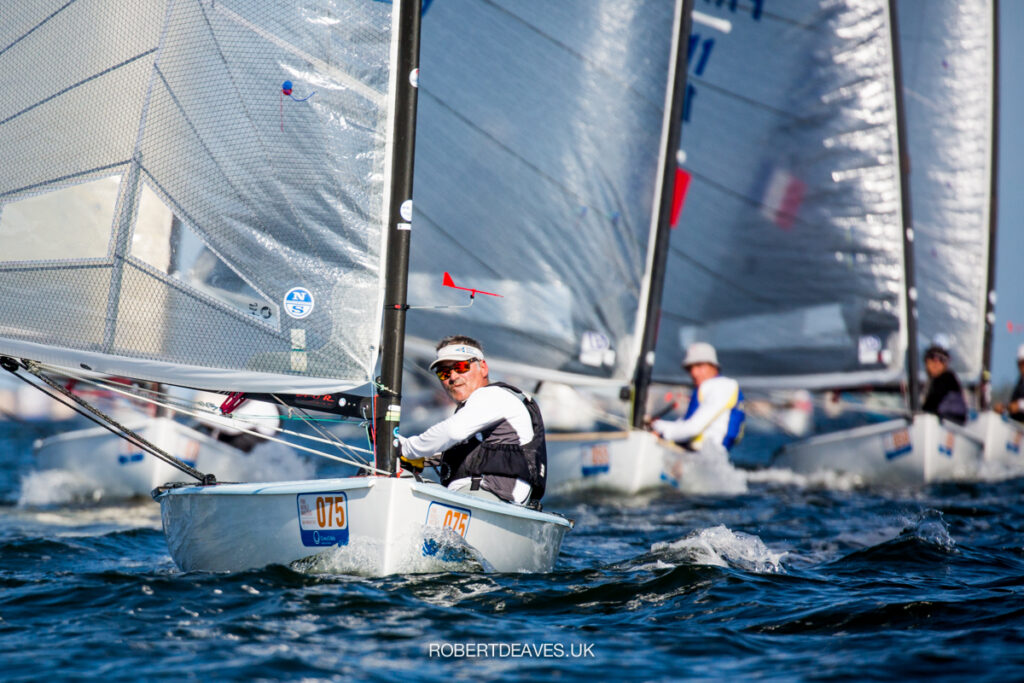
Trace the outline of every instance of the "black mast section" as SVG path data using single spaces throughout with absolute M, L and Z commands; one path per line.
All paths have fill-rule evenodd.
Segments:
M 399 53 L 396 68 L 397 76 L 392 158 L 392 182 L 388 221 L 387 254 L 385 281 L 385 305 L 381 346 L 381 375 L 378 382 L 375 412 L 375 464 L 378 469 L 393 473 L 398 453 L 396 436 L 400 420 L 403 360 L 404 352 L 409 256 L 412 211 L 413 169 L 417 99 L 416 83 L 418 79 L 421 4 L 420 0 L 395 0 L 394 11 L 399 12 Z
M 641 348 L 634 375 L 631 414 L 632 425 L 638 429 L 643 429 L 648 392 L 652 374 L 666 270 L 671 228 L 670 224 L 675 177 L 677 165 L 676 158 L 681 138 L 682 116 L 688 66 L 688 46 L 692 23 L 693 0 L 683 0 L 676 48 L 674 77 L 669 86 L 671 90 L 666 100 L 670 102 L 669 126 L 662 172 L 662 194 L 657 209 L 657 218 L 645 320 Z
M 900 174 L 906 304 L 907 330 L 907 349 L 906 362 L 908 406 L 912 415 L 920 412 L 921 402 L 919 378 L 919 353 L 917 341 L 917 302 L 914 263 L 914 249 L 909 176 L 910 165 L 907 153 L 905 113 L 904 109 L 898 22 L 896 12 L 895 0 L 889 0 L 890 40 L 892 50 L 899 161 L 900 165 Z
M 977 396 L 979 410 L 983 411 L 989 409 L 991 402 L 991 368 L 996 296 L 995 289 L 997 226 L 997 208 L 999 101 L 999 0 L 993 0 L 991 28 L 993 40 L 992 99 L 992 112 L 989 226 L 989 235 L 984 334 L 982 352 L 982 367 Z

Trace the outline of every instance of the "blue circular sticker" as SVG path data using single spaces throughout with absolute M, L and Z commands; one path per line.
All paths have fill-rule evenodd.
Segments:
M 283 300 L 284 310 L 290 317 L 298 319 L 304 318 L 310 315 L 314 308 L 314 300 L 312 294 L 306 289 L 302 287 L 294 287 L 287 292 Z

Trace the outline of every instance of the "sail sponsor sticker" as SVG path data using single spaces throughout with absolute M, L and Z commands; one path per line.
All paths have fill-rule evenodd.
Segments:
M 324 546 L 347 545 L 349 540 L 347 497 L 344 492 L 330 492 L 326 493 L 297 494 L 297 507 L 302 544 L 306 546 Z
M 581 448 L 581 472 L 583 477 L 589 477 L 604 473 L 608 473 L 610 469 L 610 462 L 609 443 L 603 442 Z
M 615 352 L 611 347 L 611 341 L 607 336 L 597 331 L 585 331 L 580 340 L 580 347 L 579 360 L 582 364 L 593 367 L 612 366 L 615 362 Z
M 315 304 L 314 299 L 311 293 L 308 289 L 301 287 L 294 287 L 286 293 L 283 302 L 285 311 L 291 318 L 300 319 L 308 317 L 312 313 Z
M 908 429 L 901 429 L 885 435 L 884 439 L 885 443 L 885 456 L 886 460 L 891 460 L 907 454 L 912 451 L 912 443 Z
M 428 507 L 425 523 L 427 527 L 444 529 L 445 528 L 451 529 L 461 537 L 465 539 L 472 516 L 471 510 L 464 508 L 431 502 Z

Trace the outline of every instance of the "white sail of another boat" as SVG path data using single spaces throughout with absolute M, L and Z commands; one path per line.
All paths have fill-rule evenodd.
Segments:
M 432 4 L 424 19 L 421 95 L 418 116 L 415 243 L 430 245 L 411 254 L 410 291 L 431 293 L 440 273 L 450 271 L 457 283 L 502 295 L 470 308 L 413 309 L 409 316 L 410 347 L 431 358 L 435 340 L 455 330 L 481 340 L 493 370 L 540 385 L 544 393 L 553 382 L 615 394 L 633 381 L 650 284 L 650 261 L 664 181 L 672 91 L 684 9 L 684 2 L 581 0 L 553 3 L 451 1 Z M 662 450 L 651 433 L 548 434 L 548 492 L 571 486 L 600 486 L 628 492 L 662 484 Z M 413 305 L 462 304 L 466 295 L 452 291 L 451 298 L 414 296 Z M 585 399 L 576 397 L 576 413 L 593 423 Z M 459 188 L 459 201 L 452 201 L 452 187 Z M 547 421 L 549 404 L 541 400 Z
M 676 384 L 689 382 L 680 362 L 689 343 L 703 340 L 715 345 L 723 370 L 745 388 L 820 388 L 843 384 L 898 381 L 902 374 L 906 344 L 900 191 L 892 53 L 889 46 L 887 4 L 884 0 L 807 1 L 754 4 L 741 11 L 726 5 L 701 8 L 726 22 L 695 24 L 680 165 L 690 183 L 671 242 L 654 375 L 659 380 Z
M 0 304 L 0 352 L 10 357 L 202 389 L 275 393 L 333 392 L 370 383 L 384 396 L 373 404 L 378 434 L 397 430 L 400 410 L 402 336 L 409 227 L 419 3 L 352 2 L 293 5 L 236 0 L 184 3 L 168 0 L 137 7 L 104 0 L 55 5 L 40 0 L 0 9 L 0 143 L 8 153 L 0 174 L 0 217 L 30 202 L 56 201 L 60 193 L 78 184 L 116 179 L 118 190 L 103 219 L 70 226 L 76 238 L 63 240 L 69 226 L 47 223 L 33 246 L 0 258 L 0 282 L 9 294 Z M 372 574 L 445 568 L 456 555 L 498 570 L 549 570 L 570 522 L 557 515 L 480 501 L 427 484 L 385 476 L 279 483 L 171 487 L 158 495 L 171 555 L 184 570 L 235 570 L 296 560 L 327 551 L 359 560 L 354 570 Z M 137 219 L 146 202 L 163 204 L 244 286 L 242 294 L 198 286 L 142 254 L 149 238 Z M 379 439 L 377 471 L 386 474 L 394 468 L 393 444 Z M 379 358 L 382 380 L 374 382 Z

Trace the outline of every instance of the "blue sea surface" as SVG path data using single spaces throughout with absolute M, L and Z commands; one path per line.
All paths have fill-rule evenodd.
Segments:
M 815 486 L 769 477 L 753 482 L 745 495 L 690 497 L 669 493 L 630 500 L 548 501 L 547 507 L 576 519 L 553 572 L 546 575 L 457 573 L 370 578 L 324 574 L 281 565 L 235 574 L 182 573 L 168 555 L 156 504 L 148 500 L 122 505 L 17 505 L 23 480 L 31 468 L 31 440 L 58 427 L 0 421 L 0 678 L 7 681 L 104 679 L 510 681 L 526 680 L 593 681 L 763 680 L 782 681 L 947 680 L 1024 681 L 1024 481 L 927 487 L 889 492 Z M 744 443 L 750 460 L 767 459 L 773 442 L 752 436 Z

